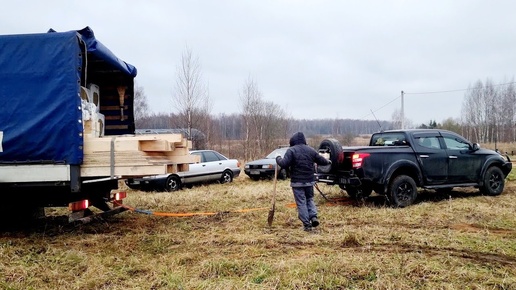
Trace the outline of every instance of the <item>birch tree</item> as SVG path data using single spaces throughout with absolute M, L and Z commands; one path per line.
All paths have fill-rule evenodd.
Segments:
M 202 77 L 201 67 L 198 58 L 194 57 L 191 49 L 187 46 L 181 57 L 181 61 L 177 68 L 177 76 L 175 90 L 173 96 L 173 105 L 176 109 L 179 117 L 177 126 L 186 130 L 188 139 L 193 141 L 194 148 L 199 148 L 199 144 L 201 136 L 193 136 L 193 129 L 201 130 L 209 128 L 209 121 L 212 104 L 208 92 L 208 88 Z

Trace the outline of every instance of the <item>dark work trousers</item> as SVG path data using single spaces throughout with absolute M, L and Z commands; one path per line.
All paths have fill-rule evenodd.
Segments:
M 314 197 L 314 193 L 313 186 L 303 186 L 299 187 L 292 187 L 297 207 L 298 213 L 298 217 L 302 222 L 305 227 L 311 226 L 310 220 L 315 217 L 317 217 L 317 209 L 313 199 Z

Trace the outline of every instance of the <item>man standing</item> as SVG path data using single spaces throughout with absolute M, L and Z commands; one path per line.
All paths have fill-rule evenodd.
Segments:
M 319 223 L 317 216 L 317 209 L 313 199 L 314 195 L 313 187 L 315 183 L 315 172 L 314 163 L 321 165 L 328 165 L 332 162 L 326 159 L 316 152 L 316 150 L 307 145 L 305 137 L 302 132 L 297 132 L 290 138 L 290 147 L 286 152 L 283 158 L 276 156 L 276 163 L 281 167 L 285 168 L 290 167 L 290 172 L 291 184 L 298 211 L 298 217 L 303 224 L 305 231 L 312 231 L 314 227 L 318 227 Z

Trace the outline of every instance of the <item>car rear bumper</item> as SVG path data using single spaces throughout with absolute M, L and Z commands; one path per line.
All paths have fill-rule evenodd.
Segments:
M 269 178 L 274 176 L 274 169 L 245 169 L 244 171 L 246 175 L 250 176 L 248 177 L 263 178 Z

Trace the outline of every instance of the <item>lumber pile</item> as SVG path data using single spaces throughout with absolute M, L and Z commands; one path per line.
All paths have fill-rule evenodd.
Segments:
M 95 137 L 84 134 L 84 146 L 83 150 L 84 154 L 83 163 L 81 166 L 81 176 L 86 177 L 93 177 L 116 176 L 123 178 L 172 173 L 183 171 L 188 171 L 190 163 L 200 162 L 199 156 L 194 156 L 189 154 L 190 142 L 180 134 L 154 134 L 133 136 L 133 135 Z

